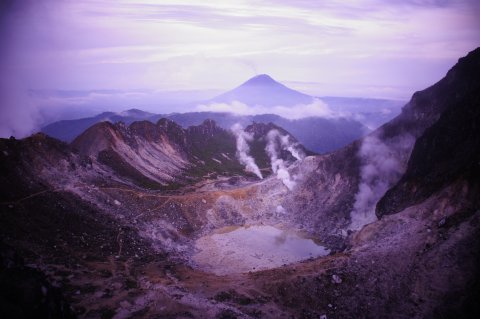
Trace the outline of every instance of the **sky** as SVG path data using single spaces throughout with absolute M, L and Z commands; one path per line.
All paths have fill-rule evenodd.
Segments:
M 3 0 L 0 5 L 0 103 L 0 137 L 12 134 L 25 135 L 41 122 L 44 115 L 38 108 L 39 103 L 61 106 L 63 101 L 74 101 L 80 110 L 85 100 L 84 92 L 99 105 L 104 97 L 114 95 L 116 99 L 126 98 L 134 104 L 136 97 L 148 95 L 151 103 L 163 96 L 166 101 L 182 92 L 193 99 L 201 98 L 230 89 L 258 74 L 267 74 L 290 87 L 315 96 L 356 96 L 408 100 L 413 92 L 429 86 L 441 79 L 457 60 L 480 44 L 480 1 L 474 0 L 354 0 L 350 1 L 264 0 L 212 0 L 206 1 L 176 0 Z

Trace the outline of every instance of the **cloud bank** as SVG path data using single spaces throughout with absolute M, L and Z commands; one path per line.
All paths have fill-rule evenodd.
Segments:
M 196 111 L 203 112 L 226 112 L 241 115 L 277 114 L 278 115 L 291 120 L 309 117 L 336 118 L 344 116 L 347 114 L 335 112 L 330 109 L 327 104 L 315 97 L 310 104 L 299 104 L 292 106 L 284 106 L 280 105 L 272 107 L 266 107 L 259 105 L 251 106 L 238 101 L 234 101 L 230 103 L 214 103 L 197 105 Z
M 33 103 L 22 84 L 13 76 L 9 79 L 0 76 L 0 137 L 6 137 L 13 136 L 18 138 L 22 138 L 34 132 L 38 125 L 42 120 L 42 116 L 37 108 Z

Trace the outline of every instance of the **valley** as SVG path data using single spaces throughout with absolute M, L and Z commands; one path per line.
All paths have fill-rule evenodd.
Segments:
M 168 118 L 156 122 L 136 121 L 130 124 L 102 122 L 92 125 L 69 144 L 41 133 L 19 140 L 13 138 L 0 140 L 0 204 L 2 309 L 8 316 L 82 318 L 450 318 L 478 316 L 480 238 L 480 131 L 480 48 L 460 60 L 441 81 L 423 91 L 416 92 L 397 117 L 368 135 L 330 153 L 319 155 L 306 148 L 287 130 L 273 123 L 254 123 L 242 128 L 227 131 L 211 119 L 186 129 Z M 274 241 L 287 242 L 295 248 L 283 251 Z M 298 257 L 299 247 L 307 250 Z

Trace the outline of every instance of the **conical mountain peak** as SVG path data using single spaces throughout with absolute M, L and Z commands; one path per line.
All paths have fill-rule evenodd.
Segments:
M 282 85 L 273 79 L 273 78 L 266 74 L 261 74 L 256 76 L 255 76 L 245 82 L 243 85 Z
M 313 98 L 310 96 L 294 90 L 287 87 L 283 84 L 276 81 L 273 78 L 266 74 L 260 74 L 248 80 L 239 86 L 227 92 L 212 99 L 208 102 L 225 103 L 229 103 L 236 101 L 252 106 L 259 105 L 270 107 L 281 105 L 286 106 L 291 106 L 301 104 L 308 104 L 312 102 Z

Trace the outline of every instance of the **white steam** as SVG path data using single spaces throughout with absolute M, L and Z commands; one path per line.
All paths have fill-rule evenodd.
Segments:
M 305 156 L 300 148 L 298 148 L 298 144 L 291 141 L 289 135 L 281 135 L 278 130 L 273 129 L 268 132 L 267 137 L 267 144 L 265 149 L 271 160 L 271 165 L 273 173 L 277 175 L 277 178 L 281 180 L 286 187 L 291 190 L 295 187 L 296 183 L 294 179 L 290 175 L 288 171 L 285 163 L 283 159 L 281 159 L 279 155 L 281 150 L 285 150 L 289 151 L 296 160 L 302 160 Z
M 250 149 L 248 142 L 252 140 L 253 136 L 244 131 L 241 125 L 237 123 L 231 127 L 232 132 L 235 134 L 236 138 L 236 149 L 237 147 L 236 156 L 241 164 L 245 165 L 246 170 L 255 174 L 261 179 L 263 179 L 262 173 L 261 173 L 259 168 L 255 162 L 254 158 L 249 155 Z
M 9 78 L 4 75 L 0 75 L 0 137 L 5 138 L 12 136 L 19 138 L 22 138 L 33 133 L 42 119 L 42 117 L 38 109 L 33 104 L 26 88 L 22 87 L 22 83 L 14 74 Z
M 282 148 L 288 151 L 292 154 L 292 156 L 296 158 L 296 160 L 302 160 L 305 156 L 305 155 L 302 150 L 298 147 L 300 145 L 297 143 L 295 143 L 290 140 L 290 136 L 286 135 L 281 136 L 277 130 L 273 130 L 275 133 L 276 131 L 279 136 Z
M 351 218 L 351 223 L 349 228 L 353 230 L 359 229 L 365 225 L 376 220 L 375 209 L 376 204 L 385 193 L 393 184 L 397 182 L 406 169 L 406 163 L 412 149 L 415 140 L 412 135 L 407 135 L 390 140 L 386 143 L 381 140 L 375 135 L 371 135 L 364 139 L 358 154 L 362 161 L 363 165 L 360 170 L 361 178 L 358 191 L 355 197 L 355 201 L 353 209 L 350 214 Z

